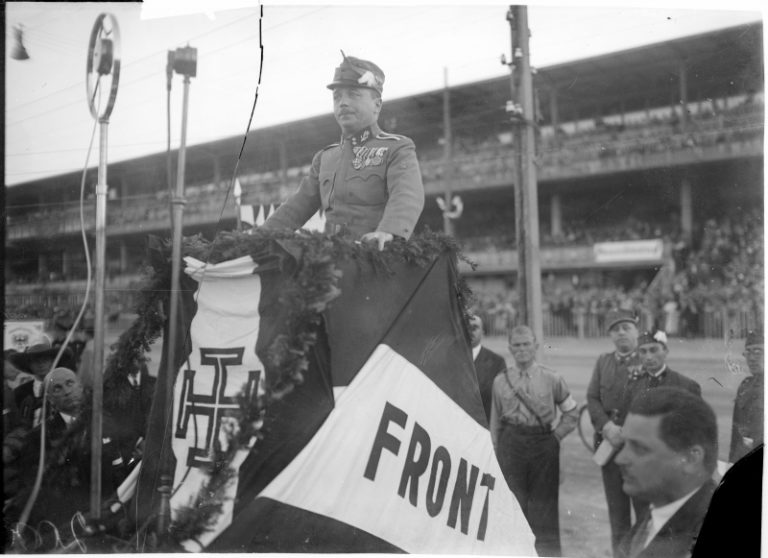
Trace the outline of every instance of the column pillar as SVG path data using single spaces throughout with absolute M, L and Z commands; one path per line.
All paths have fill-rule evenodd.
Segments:
M 562 233 L 562 219 L 561 196 L 559 193 L 553 193 L 550 202 L 550 232 L 553 237 L 559 237 Z
M 692 194 L 691 184 L 688 178 L 686 177 L 682 179 L 680 186 L 681 223 L 682 234 L 687 243 L 691 241 L 693 232 L 693 217 Z

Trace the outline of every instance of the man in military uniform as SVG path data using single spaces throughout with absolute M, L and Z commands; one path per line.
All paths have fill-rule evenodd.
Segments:
M 744 354 L 751 375 L 743 380 L 739 386 L 734 404 L 731 441 L 729 456 L 729 462 L 734 463 L 759 445 L 763 443 L 763 426 L 764 402 L 763 398 L 764 380 L 764 340 L 762 331 L 750 331 L 746 336 Z
M 565 380 L 555 371 L 536 362 L 538 344 L 532 331 L 526 326 L 518 326 L 511 331 L 508 342 L 515 366 L 494 377 L 490 429 L 495 452 L 506 481 L 518 500 L 536 538 L 535 547 L 541 556 L 561 556 L 558 510 L 559 488 L 559 463 L 560 441 L 575 428 L 578 418 L 577 404 L 571 396 Z M 557 409 L 563 414 L 557 421 Z
M 470 319 L 470 338 L 475 371 L 479 386 L 481 398 L 486 414 L 486 418 L 490 423 L 491 404 L 492 400 L 493 382 L 496 376 L 500 373 L 506 370 L 506 363 L 503 357 L 487 348 L 482 345 L 483 333 L 483 323 L 481 318 L 474 314 Z
M 614 345 L 614 350 L 598 356 L 587 391 L 587 401 L 590 417 L 595 429 L 595 445 L 596 451 L 603 444 L 608 444 L 602 449 L 608 449 L 606 461 L 601 461 L 601 469 L 606 497 L 610 525 L 613 554 L 617 556 L 618 546 L 624 535 L 631 528 L 631 508 L 634 506 L 636 517 L 645 506 L 633 500 L 623 492 L 621 473 L 613 458 L 622 445 L 621 429 L 629 404 L 627 386 L 630 376 L 639 372 L 641 364 L 636 351 L 638 335 L 637 320 L 633 312 L 626 310 L 609 312 L 607 321 L 608 332 Z
M 407 239 L 412 235 L 424 205 L 424 188 L 413 142 L 408 137 L 382 132 L 377 123 L 382 104 L 384 72 L 371 62 L 345 55 L 341 64 L 336 70 L 333 81 L 327 87 L 333 91 L 334 114 L 342 133 L 341 142 L 326 147 L 315 154 L 308 177 L 303 180 L 298 190 L 269 217 L 263 226 L 269 229 L 298 229 L 319 209 L 325 213 L 327 234 L 345 233 L 366 241 L 376 242 L 380 249 L 396 236 Z
M 669 368 L 665 363 L 668 355 L 667 338 L 665 332 L 658 330 L 654 332 L 644 332 L 639 336 L 637 352 L 639 356 L 642 367 L 640 371 L 635 371 L 630 375 L 628 387 L 630 402 L 642 392 L 659 387 L 675 387 L 683 389 L 701 398 L 701 388 L 697 382 Z

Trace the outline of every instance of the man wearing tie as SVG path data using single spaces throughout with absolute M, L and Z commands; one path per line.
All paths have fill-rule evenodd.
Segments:
M 615 459 L 623 478 L 623 489 L 629 496 L 647 501 L 651 505 L 619 543 L 618 554 L 621 558 L 682 558 L 690 555 L 708 508 L 715 486 L 712 477 L 717 464 L 718 446 L 717 422 L 714 412 L 704 400 L 684 389 L 669 387 L 659 387 L 641 392 L 633 401 L 622 429 L 624 446 Z
M 503 357 L 485 347 L 481 344 L 483 337 L 483 323 L 481 318 L 474 314 L 470 319 L 470 336 L 474 365 L 482 402 L 485 410 L 487 420 L 490 422 L 490 417 L 492 400 L 493 382 L 497 374 L 506 370 L 506 363 Z

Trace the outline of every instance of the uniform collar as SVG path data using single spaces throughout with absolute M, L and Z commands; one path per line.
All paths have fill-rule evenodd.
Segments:
M 346 137 L 342 137 L 341 143 L 349 141 L 353 147 L 356 147 L 363 144 L 370 139 L 376 136 L 381 131 L 378 125 L 375 123 L 363 129 L 358 132 Z
M 615 351 L 615 357 L 617 361 L 617 362 L 621 363 L 626 362 L 635 356 L 635 351 L 631 351 L 628 353 L 620 353 L 617 351 Z
M 516 364 L 513 365 L 513 369 L 518 376 L 525 377 L 531 377 L 535 372 L 538 366 L 538 363 L 534 361 L 531 366 L 530 366 L 524 370 L 519 369 Z
M 645 372 L 649 377 L 653 377 L 660 378 L 667 370 L 667 366 L 668 365 L 664 364 L 661 369 L 653 373 L 649 371 L 645 371 Z

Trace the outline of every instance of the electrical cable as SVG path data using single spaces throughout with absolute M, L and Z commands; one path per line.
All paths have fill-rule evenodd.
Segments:
M 87 306 L 92 283 L 90 253 L 86 233 L 84 214 L 84 195 L 88 164 L 95 136 L 98 121 L 94 118 L 94 124 L 83 170 L 80 191 L 80 208 L 81 232 L 87 265 L 86 292 L 80 310 L 66 337 L 52 363 L 49 373 L 55 369 L 70 342 L 75 331 L 78 326 Z M 48 386 L 43 384 L 43 397 L 40 418 L 41 427 L 40 436 L 40 454 L 38 462 L 38 468 L 33 489 L 17 524 L 26 525 L 40 490 L 45 466 L 47 409 Z M 100 78 L 94 89 L 94 96 L 100 89 Z

